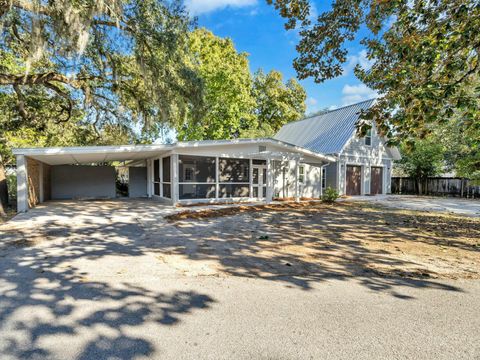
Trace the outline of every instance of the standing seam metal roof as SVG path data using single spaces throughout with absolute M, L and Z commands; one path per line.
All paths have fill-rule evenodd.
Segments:
M 329 111 L 319 115 L 294 122 L 284 125 L 274 137 L 276 139 L 305 148 L 318 153 L 327 154 L 336 154 L 340 153 L 345 145 L 353 135 L 355 130 L 355 125 L 359 117 L 362 110 L 367 110 L 373 103 L 376 99 L 372 99 L 366 101 Z

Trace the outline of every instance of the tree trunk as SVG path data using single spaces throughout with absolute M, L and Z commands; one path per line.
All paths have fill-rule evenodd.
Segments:
M 0 216 L 6 216 L 6 209 L 8 205 L 9 200 L 8 195 L 8 190 L 6 174 L 1 155 L 0 156 Z

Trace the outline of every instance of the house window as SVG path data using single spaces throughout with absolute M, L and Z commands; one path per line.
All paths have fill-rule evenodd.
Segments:
M 184 181 L 187 182 L 193 181 L 194 175 L 194 167 L 193 165 L 191 166 L 185 166 L 184 169 Z
M 215 198 L 216 194 L 216 186 L 215 182 L 216 176 L 216 161 L 215 157 L 192 156 L 188 155 L 179 155 L 179 200 L 190 199 L 200 199 Z
M 299 169 L 299 176 L 298 180 L 300 184 L 304 184 L 305 180 L 305 168 L 304 166 L 300 166 Z
M 193 156 L 187 155 L 179 155 L 179 182 L 182 183 L 187 182 L 202 183 L 206 183 L 215 182 L 215 166 L 216 162 L 214 157 Z
M 221 183 L 249 183 L 249 159 L 239 159 L 223 158 L 219 158 L 219 179 Z
M 370 129 L 369 128 L 365 136 L 365 145 L 367 146 L 371 146 L 372 136 L 372 130 Z
M 166 183 L 170 183 L 171 181 L 171 168 L 170 170 L 171 165 L 171 161 L 170 156 L 169 156 L 162 158 L 162 182 Z
M 322 167 L 322 175 L 321 179 L 322 189 L 325 189 L 326 187 L 326 167 Z
M 166 198 L 171 198 L 171 160 L 170 155 L 166 157 L 162 158 L 162 177 L 161 175 L 162 183 L 162 196 Z
M 234 198 L 249 197 L 250 177 L 250 161 L 246 159 L 219 158 L 219 198 Z

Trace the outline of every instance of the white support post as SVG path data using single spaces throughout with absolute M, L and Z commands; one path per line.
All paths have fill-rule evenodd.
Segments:
M 367 187 L 367 179 L 369 184 L 371 180 L 371 166 L 370 164 L 368 166 L 364 165 L 361 165 L 361 188 L 360 186 L 361 191 L 361 195 L 364 196 L 365 194 L 370 193 L 370 188 Z
M 152 161 L 151 159 L 147 159 L 146 163 L 147 165 L 147 195 L 150 199 L 152 197 L 153 177 Z
M 323 172 L 325 168 L 326 165 L 322 165 L 320 168 L 320 199 L 323 195 Z
M 387 180 L 390 179 L 390 166 L 385 167 L 384 165 L 382 172 L 382 194 L 384 195 L 391 192 L 390 187 L 391 183 Z
M 163 159 L 161 156 L 159 159 L 158 157 L 159 165 L 159 191 L 160 197 L 163 197 Z
M 250 157 L 249 162 L 249 197 L 252 198 L 253 198 L 253 161 Z
M 267 170 L 266 189 L 266 202 L 269 203 L 272 201 L 273 197 L 273 185 L 272 166 L 272 160 L 268 158 L 266 161 Z
M 218 201 L 219 197 L 219 156 L 215 157 L 215 200 Z
M 345 194 L 344 188 L 343 177 L 343 172 L 347 170 L 344 169 L 344 163 L 341 161 L 340 157 L 337 162 L 337 170 L 336 185 L 336 189 L 339 193 L 341 195 Z
M 172 154 L 171 157 L 171 196 L 173 205 L 177 205 L 179 198 L 179 175 L 178 171 L 179 169 L 178 158 L 178 154 Z
M 300 201 L 299 186 L 299 160 L 297 157 L 295 160 L 295 202 L 299 202 Z
M 24 155 L 17 155 L 16 160 L 17 185 L 17 212 L 25 212 L 29 210 L 28 201 L 28 179 L 26 159 Z

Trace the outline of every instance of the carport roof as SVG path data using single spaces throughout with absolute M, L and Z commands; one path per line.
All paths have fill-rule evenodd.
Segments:
M 97 163 L 115 161 L 136 161 L 151 158 L 159 153 L 186 148 L 199 148 L 209 146 L 223 146 L 243 144 L 274 145 L 284 148 L 287 152 L 292 152 L 317 158 L 327 162 L 335 161 L 335 158 L 314 152 L 310 150 L 275 139 L 269 138 L 259 138 L 255 139 L 215 140 L 194 141 L 169 144 L 133 145 L 97 146 L 65 147 L 31 148 L 19 148 L 13 149 L 13 155 L 24 155 L 43 162 L 50 165 Z

